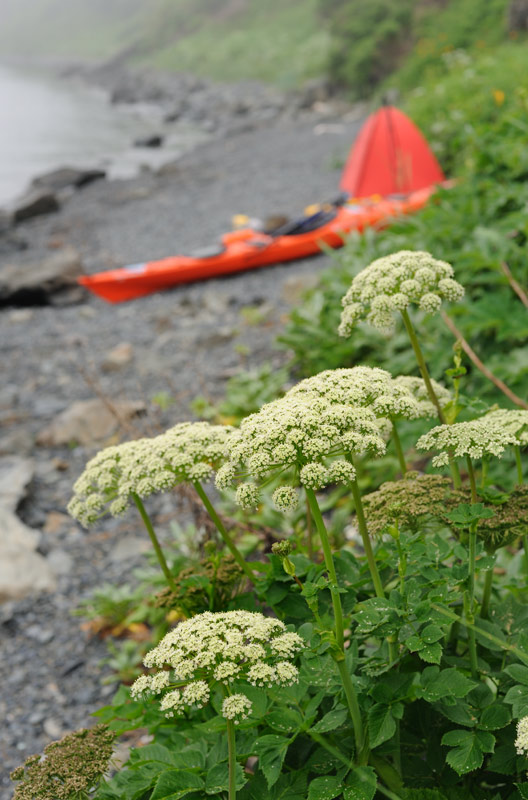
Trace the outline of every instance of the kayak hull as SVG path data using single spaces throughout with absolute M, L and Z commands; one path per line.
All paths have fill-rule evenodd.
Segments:
M 331 220 L 311 232 L 273 237 L 251 229 L 226 233 L 222 240 L 224 247 L 222 251 L 206 257 L 177 256 L 79 277 L 79 283 L 107 302 L 116 303 L 127 301 L 178 285 L 271 265 L 305 258 L 318 253 L 327 248 L 337 249 L 345 244 L 347 234 L 356 231 L 361 232 L 367 227 L 381 228 L 396 217 L 414 212 L 425 205 L 435 187 L 427 187 L 411 194 L 402 199 L 384 199 L 340 206 Z

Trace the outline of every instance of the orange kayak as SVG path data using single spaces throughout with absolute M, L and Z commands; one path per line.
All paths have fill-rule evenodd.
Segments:
M 362 230 L 367 227 L 384 227 L 395 217 L 411 213 L 425 206 L 435 187 L 431 186 L 413 192 L 408 195 L 348 202 L 334 207 L 323 214 L 320 224 L 310 230 L 276 235 L 266 234 L 250 228 L 228 232 L 222 237 L 221 245 L 212 252 L 191 256 L 180 255 L 145 263 L 131 265 L 79 278 L 79 283 L 108 302 L 117 303 L 130 300 L 180 284 L 192 282 L 265 266 L 304 258 L 315 254 L 328 247 L 336 249 L 344 245 L 348 233 Z

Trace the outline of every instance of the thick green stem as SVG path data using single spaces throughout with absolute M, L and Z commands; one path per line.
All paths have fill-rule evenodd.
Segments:
M 488 472 L 488 459 L 486 455 L 483 455 L 482 461 L 481 480 L 481 487 L 483 490 L 486 486 Z
M 236 753 L 235 730 L 235 726 L 233 720 L 226 720 L 227 726 L 228 750 L 228 766 L 229 770 L 228 791 L 228 800 L 236 800 Z
M 356 480 L 352 480 L 351 484 L 359 530 L 361 537 L 375 591 L 377 596 L 381 598 L 385 597 L 383 586 L 381 580 L 377 567 L 368 531 L 359 487 Z
M 514 449 L 516 462 L 517 471 L 517 475 L 518 485 L 521 486 L 523 485 L 523 472 L 522 465 L 520 447 L 515 445 Z
M 328 535 L 315 493 L 312 489 L 305 489 L 310 510 L 322 543 L 324 559 L 330 582 L 330 589 L 334 614 L 335 636 L 338 651 L 334 656 L 341 676 L 346 699 L 355 734 L 356 750 L 357 758 L 363 752 L 364 744 L 364 736 L 360 710 L 355 690 L 345 662 L 343 613 L 336 572 L 330 543 Z
M 482 618 L 487 619 L 489 615 L 489 608 L 491 597 L 491 593 L 494 574 L 493 566 L 485 573 L 485 578 L 480 615 Z
M 409 337 L 416 359 L 421 375 L 424 381 L 429 398 L 435 407 L 439 421 L 443 424 L 447 424 L 447 420 L 441 407 L 437 396 L 432 385 L 428 369 L 413 325 L 406 309 L 401 312 L 407 333 Z M 460 488 L 461 484 L 461 480 L 458 466 L 455 461 L 450 459 L 450 467 L 455 488 Z
M 465 599 L 465 612 L 467 621 L 470 625 L 474 623 L 474 609 L 476 549 L 477 528 L 478 520 L 470 524 L 469 535 L 469 561 L 468 586 Z M 476 639 L 474 629 L 470 627 L 468 629 L 468 639 L 471 670 L 471 674 L 474 679 L 478 677 L 478 668 Z M 471 499 L 473 504 L 477 503 L 477 495 L 475 474 L 471 460 L 467 455 L 466 460 L 471 490 Z
M 326 568 L 329 575 L 330 583 L 330 589 L 334 613 L 336 643 L 339 650 L 344 651 L 344 635 L 343 616 L 341 600 L 338 588 L 338 582 L 329 538 L 315 494 L 312 489 L 305 488 L 306 495 L 315 524 L 321 540 Z
M 225 544 L 231 553 L 233 557 L 248 579 L 254 584 L 255 576 L 253 571 L 236 546 L 231 539 L 229 534 L 222 521 L 215 510 L 206 493 L 202 486 L 198 481 L 193 483 L 195 489 L 222 538 Z
M 528 578 L 528 534 L 524 534 L 522 537 L 523 549 L 523 554 L 524 568 L 525 574 Z
M 396 423 L 394 420 L 391 420 L 392 424 L 392 435 L 402 475 L 405 476 L 407 471 L 407 467 Z
M 172 575 L 168 566 L 156 534 L 149 516 L 140 497 L 136 493 L 132 493 L 131 496 L 141 516 L 143 522 L 150 538 L 160 566 L 167 580 L 169 587 L 174 591 L 177 589 Z
M 367 763 L 368 757 L 368 749 L 365 750 L 365 741 L 360 709 L 355 689 L 352 682 L 347 666 L 344 658 L 336 661 L 343 685 L 348 706 L 354 729 L 356 744 L 356 759 L 360 765 L 362 763 Z
M 307 542 L 308 556 L 310 560 L 313 560 L 314 553 L 313 544 L 313 530 L 312 517 L 309 504 L 306 497 L 306 510 L 307 532 Z

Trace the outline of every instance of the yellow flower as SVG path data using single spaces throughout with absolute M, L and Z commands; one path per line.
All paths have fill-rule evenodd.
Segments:
M 505 92 L 502 90 L 498 89 L 494 89 L 492 92 L 493 97 L 496 105 L 500 107 L 501 106 L 502 106 L 505 100 Z

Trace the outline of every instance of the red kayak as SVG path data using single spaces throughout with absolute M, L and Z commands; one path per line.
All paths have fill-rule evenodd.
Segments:
M 190 255 L 178 255 L 79 278 L 81 284 L 100 297 L 112 303 L 126 301 L 180 284 L 206 279 L 237 272 L 308 257 L 327 248 L 338 248 L 344 245 L 348 233 L 371 227 L 381 228 L 396 217 L 414 212 L 425 205 L 437 185 L 445 182 L 444 175 L 421 133 L 406 115 L 391 106 L 385 106 L 369 117 L 363 126 L 352 148 L 343 172 L 340 188 L 348 197 L 361 198 L 322 207 L 314 214 L 268 233 L 249 228 L 224 233 L 219 246 Z
M 270 265 L 304 258 L 319 252 L 327 247 L 338 248 L 345 244 L 347 234 L 353 231 L 361 231 L 366 227 L 382 227 L 395 217 L 414 212 L 426 204 L 435 187 L 428 187 L 412 193 L 405 197 L 385 198 L 378 201 L 367 200 L 336 206 L 329 211 L 321 212 L 322 219 L 321 224 L 309 231 L 270 235 L 248 228 L 227 233 L 222 237 L 222 244 L 212 252 L 191 256 L 179 255 L 155 261 L 133 265 L 79 278 L 79 283 L 108 302 L 117 303 L 133 299 L 177 285 Z

